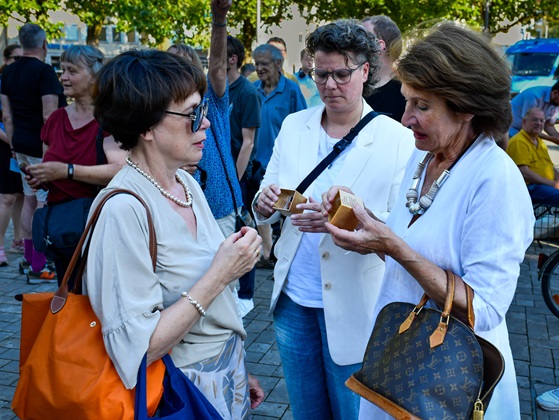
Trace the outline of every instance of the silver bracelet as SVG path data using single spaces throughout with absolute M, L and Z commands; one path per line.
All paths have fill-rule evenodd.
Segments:
M 206 317 L 206 312 L 202 305 L 197 302 L 197 300 L 193 299 L 186 291 L 182 291 L 184 292 L 181 292 L 181 296 L 188 299 L 191 304 L 195 307 L 198 312 L 202 317 Z

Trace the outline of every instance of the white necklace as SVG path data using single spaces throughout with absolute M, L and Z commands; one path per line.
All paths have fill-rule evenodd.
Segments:
M 427 193 L 420 198 L 418 203 L 418 188 L 421 176 L 425 168 L 434 155 L 434 154 L 429 151 L 419 163 L 412 178 L 412 184 L 406 195 L 407 202 L 406 206 L 411 214 L 416 215 L 423 215 L 432 204 L 439 190 L 446 181 L 450 174 L 450 171 L 476 141 L 479 136 L 478 135 L 464 148 L 456 160 L 451 165 L 448 169 L 443 170 L 441 174 L 432 184 Z
M 423 159 L 419 163 L 413 176 L 412 184 L 406 195 L 407 202 L 406 205 L 412 215 L 421 215 L 430 207 L 436 195 L 450 174 L 449 170 L 445 169 L 438 179 L 435 180 L 427 193 L 420 198 L 418 203 L 418 187 L 421 175 L 434 154 L 431 153 L 427 153 Z
M 126 159 L 127 164 L 137 171 L 155 186 L 160 192 L 163 196 L 172 201 L 178 205 L 182 207 L 187 208 L 192 206 L 192 195 L 189 189 L 182 179 L 178 174 L 174 174 L 177 181 L 183 188 L 188 201 L 184 201 L 179 199 L 162 188 L 155 179 L 145 172 L 136 164 L 128 157 Z

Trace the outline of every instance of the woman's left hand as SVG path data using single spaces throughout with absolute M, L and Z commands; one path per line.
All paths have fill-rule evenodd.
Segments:
M 41 183 L 45 183 L 61 179 L 65 179 L 68 178 L 68 164 L 61 162 L 45 162 L 35 165 L 27 166 L 34 177 Z
M 330 223 L 326 223 L 326 228 L 330 233 L 335 244 L 344 249 L 357 252 L 364 255 L 372 253 L 392 255 L 398 246 L 398 238 L 387 225 L 375 218 L 370 216 L 365 209 L 355 204 L 353 210 L 360 223 L 361 228 L 353 232 L 338 228 Z
M 315 201 L 311 196 L 308 203 L 297 204 L 297 209 L 309 210 L 311 211 L 298 214 L 291 215 L 292 225 L 298 227 L 300 231 L 304 232 L 321 233 L 329 233 L 324 224 L 328 221 L 328 218 L 324 216 L 323 211 L 322 204 Z
M 259 406 L 264 399 L 265 394 L 259 383 L 258 379 L 250 374 L 248 374 L 248 378 L 250 395 L 251 409 L 254 409 Z

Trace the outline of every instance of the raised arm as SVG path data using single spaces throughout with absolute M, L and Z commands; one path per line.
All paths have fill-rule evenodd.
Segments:
M 227 79 L 227 21 L 226 16 L 232 4 L 232 0 L 211 0 L 212 19 L 211 42 L 209 57 L 209 69 L 208 74 L 209 80 L 217 96 L 221 97 L 225 94 Z

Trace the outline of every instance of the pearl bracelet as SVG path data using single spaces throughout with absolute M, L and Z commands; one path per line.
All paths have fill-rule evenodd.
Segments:
M 202 305 L 197 302 L 197 300 L 193 299 L 186 291 L 182 291 L 184 292 L 181 292 L 181 296 L 188 299 L 191 304 L 195 307 L 198 312 L 202 317 L 206 317 L 206 312 Z

